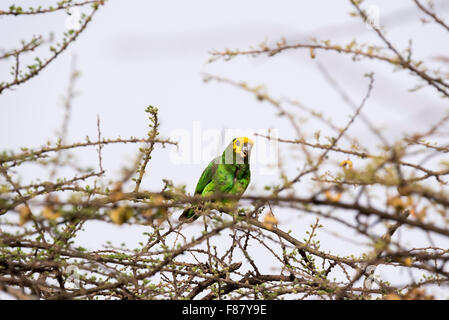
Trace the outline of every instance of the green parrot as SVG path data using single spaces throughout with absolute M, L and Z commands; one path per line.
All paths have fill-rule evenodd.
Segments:
M 250 182 L 250 166 L 249 161 L 251 150 L 254 144 L 252 140 L 246 137 L 240 137 L 232 140 L 222 154 L 211 161 L 203 172 L 197 184 L 194 195 L 210 196 L 215 193 L 222 194 L 230 194 L 240 196 L 243 194 Z M 179 219 L 181 221 L 191 222 L 195 220 L 200 216 L 201 210 L 200 204 L 192 207 L 185 209 Z M 220 203 L 229 205 L 237 202 L 222 200 Z

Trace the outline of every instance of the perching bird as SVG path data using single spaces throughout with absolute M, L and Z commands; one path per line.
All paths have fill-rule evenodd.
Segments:
M 222 154 L 211 161 L 203 172 L 197 184 L 195 191 L 195 195 L 209 196 L 215 194 L 231 194 L 239 197 L 243 194 L 250 182 L 250 166 L 249 161 L 251 150 L 254 144 L 252 140 L 246 137 L 240 137 L 232 140 Z M 200 215 L 202 208 L 198 205 L 185 209 L 179 219 L 181 221 L 187 220 L 190 222 L 196 220 Z M 221 203 L 230 203 L 223 200 Z

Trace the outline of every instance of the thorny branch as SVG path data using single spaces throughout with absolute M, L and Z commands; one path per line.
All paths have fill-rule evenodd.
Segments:
M 275 183 L 264 186 L 266 192 L 248 192 L 239 199 L 238 211 L 230 214 L 217 200 L 240 198 L 227 194 L 215 194 L 207 197 L 188 195 L 180 182 L 165 180 L 162 190 L 149 190 L 145 184 L 149 169 L 158 170 L 150 160 L 157 146 L 176 146 L 176 142 L 160 137 L 158 108 L 147 107 L 151 129 L 145 138 L 104 138 L 98 116 L 96 141 L 68 142 L 67 134 L 74 91 L 71 83 L 65 103 L 65 112 L 59 141 L 37 148 L 24 147 L 19 151 L 0 151 L 0 291 L 17 299 L 273 299 L 285 298 L 306 299 L 430 299 L 427 288 L 447 288 L 449 283 L 448 250 L 449 229 L 447 184 L 449 175 L 447 129 L 449 114 L 422 131 L 405 135 L 395 141 L 387 141 L 383 132 L 363 113 L 374 87 L 374 75 L 368 74 L 369 85 L 360 102 L 356 104 L 335 77 L 319 63 L 318 68 L 330 85 L 353 110 L 342 126 L 312 108 L 289 98 L 274 98 L 261 86 L 250 86 L 244 82 L 206 74 L 204 79 L 227 83 L 252 94 L 261 102 L 266 102 L 292 127 L 295 138 L 257 134 L 258 143 L 275 142 L 298 155 L 305 164 L 292 173 L 282 167 L 288 152 L 279 165 L 280 177 Z M 294 44 L 281 41 L 274 48 L 263 44 L 260 49 L 212 52 L 212 61 L 219 57 L 228 59 L 241 55 L 258 56 L 265 53 L 273 60 L 282 51 L 307 49 L 315 59 L 315 51 L 322 50 L 381 61 L 405 70 L 448 98 L 448 79 L 401 52 L 385 35 L 384 31 L 372 25 L 373 31 L 385 47 L 358 44 L 354 41 L 346 45 L 332 44 L 328 41 Z M 91 14 L 84 17 L 82 29 L 69 33 L 63 45 L 54 48 L 52 56 L 23 73 L 23 56 L 45 44 L 42 36 L 37 36 L 17 49 L 1 51 L 0 60 L 13 59 L 13 80 L 0 83 L 0 91 L 18 86 L 40 73 L 79 36 L 103 1 L 61 1 L 55 8 L 40 7 L 28 10 L 16 7 L 0 11 L 0 15 L 14 16 L 40 14 L 66 10 L 73 6 L 93 6 Z M 133 226 L 141 242 L 133 248 L 106 241 L 85 248 L 78 243 L 80 233 L 94 224 L 98 229 L 108 224 Z M 124 178 L 105 177 L 104 150 L 122 144 L 144 145 L 136 148 L 137 160 L 124 168 Z M 70 154 L 96 147 L 99 171 L 72 165 Z M 190 225 L 179 221 L 177 216 L 187 206 L 201 203 L 205 216 Z M 376 136 L 381 146 L 360 143 L 351 130 L 359 120 Z M 409 276 L 393 283 L 375 277 L 374 270 L 393 270 L 407 271 Z M 343 253 L 329 251 L 329 244 L 320 242 L 323 232 L 351 245 Z M 22 176 L 21 168 L 30 166 L 55 173 L 39 180 L 30 180 Z M 298 122 L 298 113 L 319 121 L 321 130 L 311 134 Z M 448 31 L 447 25 L 436 13 L 414 0 L 417 8 Z M 409 246 L 406 236 L 411 233 L 430 242 Z M 359 1 L 351 1 L 358 17 L 365 21 L 367 17 Z M 71 167 L 72 175 L 65 177 L 58 175 L 62 166 Z M 313 221 L 308 227 L 304 221 L 311 217 Z M 135 184 L 127 182 L 136 174 Z M 352 254 L 354 244 L 361 250 Z M 68 157 L 59 157 L 62 150 Z M 367 279 L 375 284 L 367 286 Z M 323 138 L 321 131 L 329 135 Z

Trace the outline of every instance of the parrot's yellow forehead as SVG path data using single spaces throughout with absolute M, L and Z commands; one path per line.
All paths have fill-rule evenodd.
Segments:
M 238 147 L 242 147 L 245 143 L 248 144 L 252 145 L 251 146 L 251 148 L 254 144 L 253 140 L 247 137 L 239 137 L 235 139 L 233 145 L 234 149 L 237 149 Z

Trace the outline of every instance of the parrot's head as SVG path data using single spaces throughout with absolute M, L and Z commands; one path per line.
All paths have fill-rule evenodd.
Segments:
M 250 158 L 249 157 L 252 148 L 254 144 L 253 140 L 250 139 L 246 137 L 239 137 L 234 139 L 233 138 L 232 146 L 233 144 L 233 149 L 234 153 L 244 159 Z

